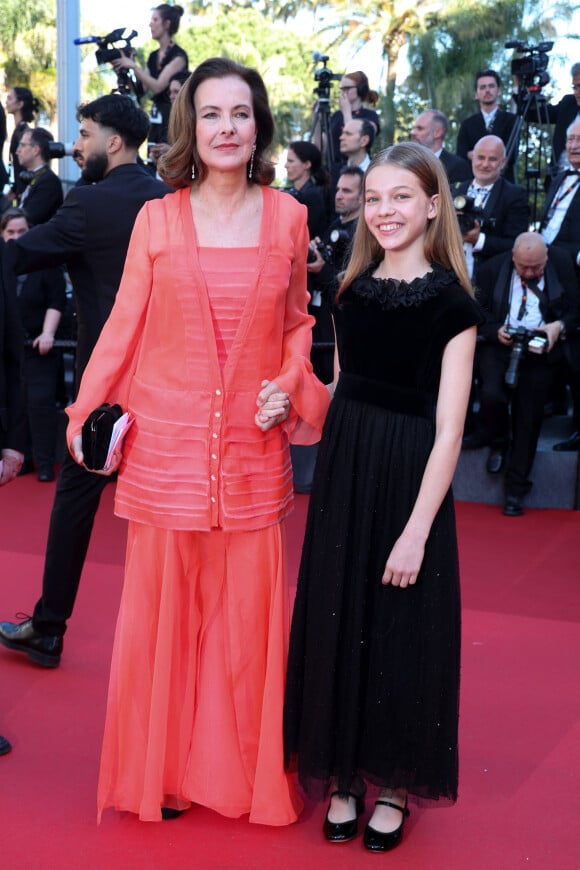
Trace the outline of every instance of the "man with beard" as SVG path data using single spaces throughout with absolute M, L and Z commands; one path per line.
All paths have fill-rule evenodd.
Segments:
M 449 123 L 445 114 L 435 109 L 430 109 L 419 114 L 415 121 L 411 134 L 411 139 L 422 144 L 433 152 L 440 160 L 444 167 L 450 183 L 451 184 L 472 178 L 471 164 L 466 160 L 447 151 L 444 147 L 444 139 L 449 127 Z
M 20 274 L 66 263 L 73 287 L 78 319 L 76 370 L 77 387 L 90 355 L 113 305 L 122 274 L 126 254 L 136 215 L 147 200 L 162 197 L 171 190 L 137 163 L 137 153 L 148 132 L 148 117 L 129 97 L 113 94 L 99 98 L 79 108 L 80 134 L 74 148 L 84 162 L 83 177 L 89 184 L 72 188 L 61 207 L 50 221 L 33 229 L 7 246 L 14 270 Z M 59 666 L 67 620 L 72 612 L 96 512 L 107 477 L 89 473 L 67 454 L 60 471 L 51 517 L 43 580 L 43 592 L 32 617 L 20 623 L 0 622 L 0 642 L 11 649 L 23 652 L 34 662 L 44 667 L 53 668 Z

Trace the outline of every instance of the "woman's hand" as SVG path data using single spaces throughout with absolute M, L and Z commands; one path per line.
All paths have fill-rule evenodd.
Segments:
M 24 459 L 24 454 L 9 448 L 4 448 L 0 454 L 1 459 L 0 466 L 0 486 L 4 485 L 9 482 L 17 476 L 22 466 Z
M 54 335 L 47 333 L 43 333 L 33 340 L 32 346 L 38 350 L 39 355 L 45 355 L 51 351 L 54 345 Z
M 262 389 L 258 395 L 257 400 L 257 404 L 259 409 L 255 416 L 255 424 L 264 432 L 265 432 L 287 419 L 289 413 L 290 407 L 289 395 L 281 390 L 275 381 L 264 380 L 261 385 Z
M 118 71 L 123 68 L 128 69 L 136 69 L 137 65 L 133 58 L 124 56 L 119 57 L 112 61 L 112 65 L 115 71 Z
M 416 583 L 424 556 L 425 542 L 421 535 L 405 530 L 396 542 L 388 558 L 382 580 L 383 585 L 399 586 L 403 588 Z
M 78 464 L 83 466 L 88 471 L 103 476 L 110 476 L 119 469 L 122 459 L 122 453 L 120 449 L 117 449 L 113 452 L 109 466 L 105 469 L 89 469 L 84 463 L 84 456 L 82 450 L 82 435 L 80 434 L 72 438 L 71 447 L 71 452 L 74 459 Z

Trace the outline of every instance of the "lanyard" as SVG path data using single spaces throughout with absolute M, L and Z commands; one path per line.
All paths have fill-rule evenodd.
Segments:
M 548 212 L 546 219 L 546 224 L 550 222 L 558 206 L 568 195 L 571 192 L 577 187 L 580 182 L 580 178 L 576 176 L 576 178 L 567 188 L 563 193 L 555 198 L 552 203 Z

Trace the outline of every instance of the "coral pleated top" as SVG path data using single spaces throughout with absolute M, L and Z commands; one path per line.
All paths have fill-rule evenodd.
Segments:
M 67 436 L 69 443 L 91 411 L 104 401 L 117 402 L 136 418 L 126 439 L 116 495 L 117 515 L 163 528 L 203 530 L 247 530 L 261 528 L 280 520 L 291 510 L 293 495 L 288 440 L 306 445 L 318 441 L 329 401 L 327 390 L 314 376 L 310 360 L 312 318 L 307 314 L 306 265 L 307 232 L 305 208 L 286 194 L 262 187 L 263 209 L 258 249 L 199 249 L 187 188 L 146 204 L 137 218 L 116 303 L 86 369 L 76 403 L 67 410 L 70 420 Z M 286 423 L 263 434 L 255 424 L 256 399 L 264 379 L 276 381 L 290 396 L 292 411 Z M 234 283 L 248 289 L 217 318 L 213 316 L 208 282 L 218 286 L 230 272 L 236 275 Z M 225 334 L 216 333 L 216 320 L 225 325 Z

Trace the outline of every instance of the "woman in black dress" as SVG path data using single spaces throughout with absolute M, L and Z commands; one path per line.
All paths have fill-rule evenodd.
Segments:
M 150 54 L 147 60 L 147 69 L 141 68 L 133 58 L 124 56 L 113 61 L 114 69 L 131 69 L 144 92 L 149 91 L 153 96 L 153 106 L 150 117 L 150 130 L 148 142 L 153 143 L 166 142 L 171 102 L 169 94 L 169 82 L 176 73 L 188 70 L 188 57 L 186 52 L 172 40 L 177 32 L 184 9 L 180 6 L 163 3 L 153 9 L 150 23 L 151 37 L 159 43 L 159 48 Z
M 420 144 L 401 143 L 378 154 L 365 175 L 364 219 L 359 220 L 351 256 L 334 309 L 337 344 L 335 391 L 319 450 L 292 625 L 284 722 L 286 764 L 296 769 L 305 792 L 320 798 L 333 789 L 323 831 L 330 842 L 343 842 L 355 836 L 367 786 L 374 786 L 379 798 L 365 831 L 364 846 L 371 851 L 385 851 L 400 843 L 408 796 L 427 801 L 455 802 L 457 791 L 457 738 L 460 642 L 460 607 L 457 549 L 451 483 L 461 444 L 479 310 L 473 298 L 447 180 L 439 160 Z

